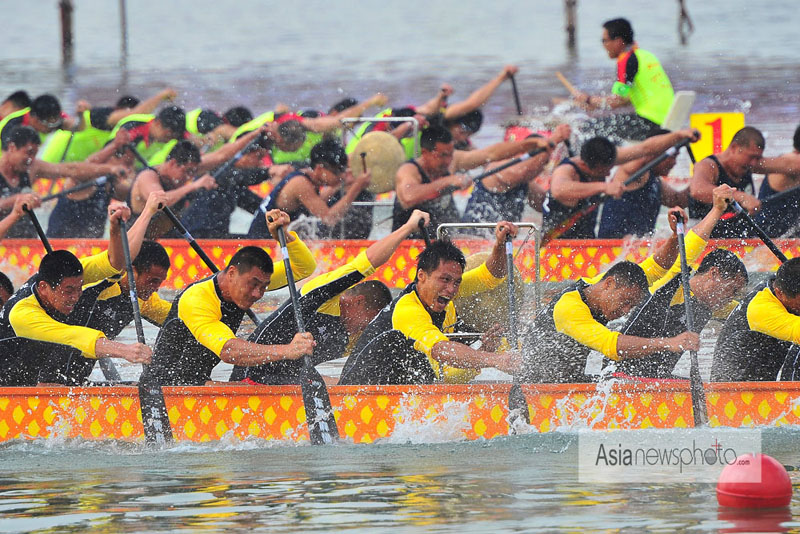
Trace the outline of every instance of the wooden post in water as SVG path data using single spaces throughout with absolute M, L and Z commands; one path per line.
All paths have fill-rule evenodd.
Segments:
M 126 0 L 119 0 L 120 22 L 120 30 L 121 32 L 120 37 L 121 41 L 120 58 L 120 65 L 124 72 L 127 70 L 128 49 L 128 36 L 127 25 L 126 4 Z
M 74 8 L 71 0 L 60 0 L 59 4 L 61 24 L 62 50 L 62 63 L 64 67 L 68 67 L 72 65 L 73 59 L 73 43 L 74 43 L 72 27 L 72 16 Z
M 574 53 L 576 46 L 576 18 L 577 0 L 565 0 L 566 29 L 567 35 L 567 46 L 570 51 Z

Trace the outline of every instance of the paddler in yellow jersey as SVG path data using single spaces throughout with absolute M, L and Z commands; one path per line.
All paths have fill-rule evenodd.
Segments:
M 118 357 L 134 363 L 149 363 L 152 355 L 151 348 L 139 343 L 123 343 L 107 339 L 103 332 L 85 326 L 89 314 L 100 291 L 112 285 L 124 266 L 124 257 L 121 244 L 119 219 L 127 219 L 131 212 L 123 203 L 113 202 L 109 205 L 110 237 L 108 250 L 95 255 L 79 259 L 66 250 L 57 250 L 47 254 L 42 259 L 38 273 L 16 291 L 0 313 L 0 384 L 14 386 L 35 386 L 40 380 L 40 374 L 51 357 L 79 358 Z
M 521 355 L 514 351 L 495 353 L 499 340 L 496 331 L 484 336 L 481 351 L 449 339 L 445 333 L 455 333 L 457 326 L 457 315 L 453 299 L 457 296 L 468 296 L 487 291 L 501 284 L 506 275 L 505 244 L 506 236 L 515 236 L 518 228 L 510 222 L 502 221 L 496 225 L 494 247 L 485 262 L 474 269 L 464 272 L 466 261 L 462 252 L 448 240 L 437 240 L 425 249 L 418 258 L 416 280 L 412 283 L 371 321 L 358 340 L 342 371 L 339 384 L 426 384 L 438 382 L 455 383 L 467 382 L 476 376 L 482 368 L 493 367 L 508 373 L 517 371 L 521 362 Z
M 247 310 L 263 297 L 265 291 L 286 287 L 287 279 L 284 262 L 279 262 L 274 268 L 272 259 L 264 249 L 254 246 L 245 246 L 235 253 L 224 270 L 190 285 L 176 297 L 156 341 L 153 363 L 148 369 L 148 378 L 164 385 L 202 385 L 211 380 L 211 372 L 220 361 L 243 366 L 252 366 L 285 359 L 293 360 L 312 353 L 315 343 L 310 333 L 297 333 L 288 344 L 262 345 L 237 338 L 236 333 Z M 288 252 L 294 275 L 299 280 L 312 274 L 316 266 L 312 253 L 293 231 L 286 234 Z M 290 221 L 288 215 L 278 210 L 271 210 L 265 214 L 270 233 L 276 236 L 278 228 L 287 226 Z
M 614 136 L 629 140 L 643 140 L 650 131 L 660 127 L 666 117 L 674 98 L 674 92 L 669 78 L 658 60 L 652 53 L 640 48 L 634 40 L 634 33 L 630 22 L 622 17 L 606 21 L 603 25 L 602 42 L 610 58 L 617 60 L 617 76 L 610 95 L 590 95 L 584 92 L 574 95 L 575 102 L 587 109 L 615 108 L 633 106 L 636 113 L 617 114 L 593 119 L 583 129 L 598 135 Z

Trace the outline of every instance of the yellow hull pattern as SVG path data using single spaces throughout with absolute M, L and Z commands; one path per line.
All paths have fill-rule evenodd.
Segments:
M 488 439 L 509 434 L 508 413 L 508 384 L 397 386 L 331 386 L 329 390 L 340 433 L 345 440 L 355 443 L 369 443 L 385 438 L 403 439 L 405 435 L 431 435 L 442 441 Z M 71 438 L 140 442 L 144 440 L 137 389 L 130 386 L 76 388 L 58 387 L 0 388 L 0 442 L 14 439 Z M 164 387 L 166 404 L 176 440 L 200 442 L 226 439 L 241 440 L 251 438 L 297 442 L 307 441 L 306 417 L 299 386 L 234 386 Z M 530 432 L 546 432 L 561 428 L 621 429 L 676 428 L 691 426 L 693 418 L 688 383 L 616 384 L 599 388 L 593 384 L 524 385 L 531 421 Z M 710 426 L 750 427 L 800 424 L 800 385 L 789 383 L 749 383 L 741 384 L 706 384 Z

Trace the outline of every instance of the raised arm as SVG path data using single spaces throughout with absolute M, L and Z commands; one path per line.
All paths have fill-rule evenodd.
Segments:
M 162 207 L 166 205 L 166 193 L 162 190 L 151 191 L 148 197 L 147 201 L 143 210 L 133 225 L 129 228 L 127 233 L 129 244 L 131 259 L 134 260 L 138 255 L 148 227 L 152 218 Z
M 426 227 L 430 221 L 430 217 L 428 213 L 418 210 L 414 210 L 406 223 L 396 230 L 385 237 L 375 242 L 367 248 L 366 255 L 370 265 L 376 268 L 388 261 L 397 248 L 407 237 L 415 232 L 419 229 L 419 222 L 423 220 Z
M 102 176 L 112 174 L 123 176 L 127 176 L 129 171 L 124 165 L 118 165 L 100 164 L 84 162 L 73 162 L 53 164 L 38 159 L 33 162 L 30 171 L 32 178 L 57 178 L 66 177 L 71 178 L 79 182 L 84 182 Z
M 176 97 L 176 93 L 172 88 L 168 88 L 161 91 L 155 95 L 141 102 L 132 108 L 115 110 L 109 116 L 107 120 L 108 125 L 112 127 L 122 119 L 130 115 L 137 114 L 147 114 L 151 113 L 164 101 L 171 101 Z
M 695 142 L 700 139 L 700 134 L 698 130 L 690 128 L 651 137 L 640 143 L 634 145 L 618 148 L 617 153 L 616 163 L 620 164 L 640 158 L 659 155 L 671 147 L 682 141 L 687 139 Z
M 480 149 L 467 151 L 455 150 L 451 170 L 456 171 L 462 171 L 472 169 L 486 164 L 490 162 L 512 157 L 525 152 L 530 152 L 537 148 L 543 148 L 549 151 L 553 148 L 554 143 L 546 139 L 539 137 L 533 137 L 520 140 L 502 142 Z
M 222 165 L 235 156 L 237 152 L 245 147 L 259 135 L 266 132 L 267 128 L 259 128 L 239 137 L 233 142 L 227 143 L 215 151 L 203 155 L 197 169 L 197 174 L 205 173 Z
M 361 117 L 370 108 L 375 106 L 380 107 L 386 105 L 387 101 L 387 97 L 382 93 L 379 92 L 368 99 L 343 110 L 335 115 L 332 115 L 339 119 L 344 118 L 350 118 Z
M 395 188 L 397 199 L 404 210 L 417 206 L 425 201 L 434 199 L 456 190 L 468 187 L 472 182 L 471 177 L 464 175 L 451 175 L 438 178 L 428 183 L 422 183 L 419 172 L 414 165 L 404 164 L 398 170 L 396 175 Z
M 435 96 L 420 106 L 416 106 L 415 111 L 420 114 L 428 116 L 438 113 L 443 106 L 448 96 L 452 94 L 453 90 L 449 84 L 443 84 Z
M 515 225 L 507 221 L 500 221 L 495 228 L 495 235 L 496 239 L 490 255 L 486 259 L 485 263 L 492 276 L 498 279 L 504 278 L 507 274 L 505 249 L 505 245 L 507 236 L 516 237 L 518 229 Z
M 114 269 L 122 272 L 125 268 L 125 259 L 120 236 L 120 229 L 119 220 L 129 220 L 131 213 L 130 208 L 123 202 L 113 200 L 109 203 L 108 210 L 108 217 L 110 224 L 109 232 L 108 253 L 109 262 Z
M 460 117 L 477 109 L 484 105 L 485 103 L 503 82 L 518 72 L 518 67 L 511 65 L 507 65 L 500 73 L 487 83 L 471 93 L 467 99 L 459 102 L 449 104 L 444 113 L 445 119 L 451 119 Z
M 580 182 L 575 171 L 570 165 L 561 165 L 555 169 L 551 178 L 550 193 L 553 198 L 566 205 L 570 206 L 574 205 L 582 199 L 609 192 L 613 183 L 603 181 L 591 182 Z
M 41 204 L 39 197 L 31 193 L 23 193 L 14 195 L 14 201 L 12 211 L 4 218 L 0 222 L 0 239 L 4 238 L 12 226 L 26 215 L 22 207 L 26 205 L 29 209 L 33 209 L 37 207 Z

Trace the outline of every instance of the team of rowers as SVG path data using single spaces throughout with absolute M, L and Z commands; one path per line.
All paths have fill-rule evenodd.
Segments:
M 212 370 L 222 361 L 234 365 L 230 381 L 263 384 L 298 384 L 302 357 L 310 354 L 315 364 L 346 357 L 339 384 L 417 384 L 467 382 L 488 366 L 513 374 L 524 382 L 583 382 L 595 379 L 584 372 L 591 349 L 603 353 L 610 368 L 627 376 L 669 378 L 683 351 L 699 349 L 699 332 L 712 317 L 728 318 L 715 350 L 711 381 L 794 379 L 800 323 L 800 259 L 787 260 L 773 276 L 737 303 L 733 300 L 746 288 L 749 276 L 741 260 L 728 250 L 716 249 L 707 253 L 689 282 L 691 294 L 685 296 L 679 282 L 678 238 L 674 235 L 639 265 L 623 260 L 602 275 L 573 283 L 531 320 L 520 347 L 503 346 L 503 329 L 493 329 L 482 337 L 480 350 L 447 336 L 459 328 L 455 297 L 478 294 L 500 285 L 506 275 L 505 242 L 517 234 L 517 226 L 504 220 L 496 224 L 493 250 L 480 266 L 467 270 L 463 253 L 447 239 L 434 241 L 418 255 L 416 279 L 394 298 L 383 282 L 365 279 L 390 258 L 401 242 L 430 221 L 430 215 L 417 209 L 400 228 L 376 242 L 345 265 L 304 283 L 298 305 L 308 330 L 298 333 L 291 299 L 265 318 L 246 340 L 235 336 L 246 313 L 265 293 L 287 285 L 286 269 L 259 246 L 245 246 L 235 253 L 222 271 L 185 287 L 170 304 L 156 293 L 171 267 L 165 248 L 144 238 L 146 229 L 165 201 L 165 192 L 152 192 L 140 216 L 127 232 L 142 315 L 160 328 L 154 347 L 114 340 L 135 314 L 128 296 L 129 283 L 124 273 L 119 221 L 131 217 L 125 204 L 113 201 L 107 215 L 112 228 L 108 251 L 80 259 L 62 249 L 44 255 L 38 272 L 12 295 L 0 313 L 0 385 L 21 386 L 44 384 L 85 385 L 97 358 L 114 357 L 148 365 L 145 378 L 166 385 L 202 385 L 210 382 Z M 714 187 L 712 209 L 685 237 L 688 261 L 693 262 L 705 252 L 707 241 L 736 193 L 725 184 Z M 286 246 L 293 275 L 298 279 L 308 278 L 317 268 L 311 251 L 295 233 L 290 231 Z M 264 218 L 271 235 L 291 222 L 286 212 L 271 209 Z M 686 332 L 684 298 L 690 298 L 696 311 L 694 331 Z M 611 331 L 605 324 L 628 315 L 621 331 Z M 686 216 L 679 207 L 669 213 L 671 226 Z
M 570 139 L 570 126 L 560 125 L 551 133 L 474 148 L 469 138 L 481 125 L 480 106 L 518 69 L 510 65 L 465 100 L 447 105 L 449 85 L 421 106 L 385 109 L 375 117 L 414 117 L 426 127 L 414 139 L 409 123 L 363 123 L 345 148 L 338 140 L 344 118 L 362 116 L 370 107 L 387 103 L 380 93 L 362 103 L 348 98 L 326 112 L 279 109 L 254 117 L 246 108 L 235 107 L 222 114 L 199 108 L 188 113 L 169 103 L 153 116 L 160 103 L 176 96 L 168 89 L 142 102 L 127 96 L 112 107 L 79 106 L 77 119 L 64 116 L 56 98 L 44 94 L 32 100 L 21 90 L 0 104 L 0 214 L 0 235 L 33 237 L 35 228 L 24 212 L 40 205 L 41 199 L 27 190 L 35 179 L 65 177 L 88 188 L 60 198 L 48 224 L 49 235 L 98 237 L 109 223 L 109 250 L 81 260 L 62 250 L 45 255 L 37 274 L 17 290 L 1 279 L 4 306 L 0 318 L 0 384 L 85 383 L 96 358 L 117 357 L 150 365 L 146 373 L 163 384 L 204 384 L 219 360 L 234 364 L 231 380 L 271 384 L 296 383 L 301 356 L 311 354 L 315 363 L 348 356 L 340 383 L 422 383 L 471 380 L 482 367 L 495 367 L 532 382 L 590 381 L 583 368 L 590 349 L 598 350 L 625 375 L 668 377 L 683 350 L 698 348 L 698 332 L 713 315 L 727 319 L 715 356 L 711 380 L 773 380 L 794 372 L 787 355 L 798 337 L 797 266 L 792 259 L 781 266 L 775 278 L 733 308 L 733 298 L 744 290 L 749 276 L 740 260 L 722 249 L 708 252 L 691 281 L 691 298 L 699 311 L 694 332 L 685 332 L 675 235 L 640 266 L 624 261 L 595 279 L 579 281 L 534 318 L 521 349 L 495 353 L 501 336 L 489 332 L 478 351 L 446 336 L 459 328 L 453 298 L 492 289 L 505 278 L 504 241 L 518 231 L 508 220 L 520 220 L 526 204 L 542 209 L 545 231 L 562 238 L 595 238 L 599 204 L 605 203 L 599 227 L 602 237 L 652 232 L 660 205 L 684 206 L 699 222 L 686 238 L 691 262 L 702 256 L 709 237 L 747 237 L 751 228 L 729 213 L 729 200 L 762 217 L 766 203 L 746 191 L 753 171 L 770 174 L 765 182 L 775 196 L 792 192 L 800 164 L 800 152 L 763 159 L 764 138 L 756 128 L 742 128 L 724 152 L 697 163 L 688 192 L 676 192 L 660 181 L 675 162 L 673 155 L 631 184 L 625 182 L 655 156 L 700 136 L 696 130 L 661 131 L 656 120 L 667 100 L 647 101 L 636 65 L 652 65 L 655 59 L 634 45 L 631 28 L 615 18 L 603 27 L 603 45 L 624 67 L 611 98 L 577 94 L 575 102 L 587 107 L 633 105 L 640 119 L 630 136 L 644 141 L 620 148 L 604 136 L 591 137 L 555 168 L 547 192 L 535 182 L 557 145 Z M 169 304 L 156 293 L 171 267 L 168 254 L 155 240 L 174 231 L 161 208 L 172 207 L 197 237 L 228 237 L 229 216 L 237 205 L 255 213 L 248 236 L 265 239 L 305 214 L 319 219 L 323 236 L 367 237 L 372 227 L 371 211 L 350 207 L 354 201 L 369 198 L 370 171 L 354 177 L 348 170 L 356 141 L 373 131 L 388 130 L 404 147 L 410 160 L 396 170 L 393 231 L 347 265 L 305 282 L 300 306 L 310 330 L 297 334 L 289 301 L 261 323 L 247 341 L 235 336 L 246 311 L 268 291 L 287 285 L 286 273 L 260 247 L 242 247 L 220 273 L 190 285 Z M 498 222 L 493 251 L 483 265 L 465 272 L 464 255 L 447 240 L 433 242 L 418 258 L 417 279 L 395 298 L 379 281 L 361 281 L 387 260 L 403 239 L 418 235 L 420 220 L 427 227 L 463 219 Z M 120 220 L 134 221 L 128 233 L 144 318 L 161 327 L 155 348 L 113 341 L 133 317 L 119 242 Z M 474 184 L 464 171 L 528 153 L 531 157 L 477 183 L 463 215 L 457 211 L 451 194 Z M 308 278 L 317 268 L 301 234 L 288 233 L 288 254 L 296 279 Z M 798 215 L 786 194 L 779 226 L 791 228 Z M 255 196 L 248 187 L 269 179 L 275 186 L 265 199 Z M 621 333 L 609 330 L 605 323 L 629 314 L 630 320 Z M 686 215 L 679 209 L 669 215 L 671 225 Z M 612 181 L 605 181 L 614 166 L 620 166 Z

